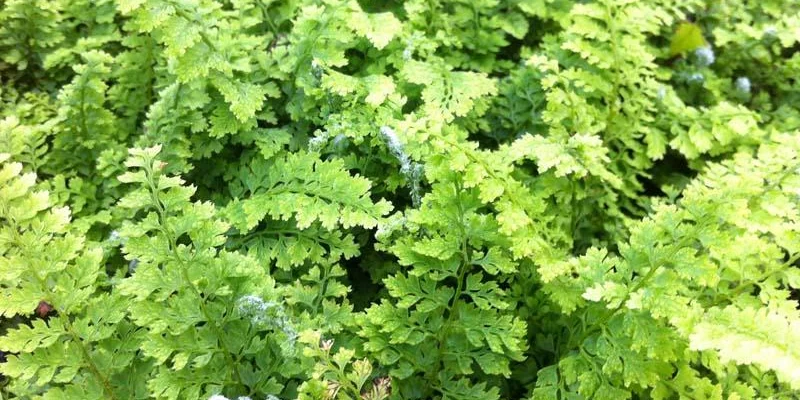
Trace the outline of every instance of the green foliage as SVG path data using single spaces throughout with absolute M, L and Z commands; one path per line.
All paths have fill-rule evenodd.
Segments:
M 678 26 L 670 41 L 670 55 L 681 55 L 698 49 L 707 44 L 703 35 L 702 29 L 694 23 L 689 22 L 685 22 L 678 25 Z
M 366 358 L 353 361 L 355 351 L 343 348 L 332 353 L 333 339 L 322 340 L 318 332 L 306 331 L 301 336 L 300 341 L 310 346 L 304 352 L 309 356 L 318 360 L 311 375 L 312 379 L 303 383 L 299 389 L 300 393 L 297 399 L 307 399 L 330 398 L 380 400 L 388 398 L 390 393 L 391 382 L 390 378 L 376 378 L 367 389 L 367 383 L 372 372 L 372 367 Z
M 454 178 L 452 182 L 436 184 L 424 199 L 420 210 L 409 211 L 403 223 L 405 229 L 389 248 L 401 265 L 409 267 L 407 273 L 398 273 L 384 281 L 393 301 L 385 301 L 367 310 L 360 334 L 368 340 L 364 349 L 377 354 L 377 359 L 384 365 L 393 366 L 392 374 L 402 380 L 398 388 L 404 397 L 426 397 L 432 395 L 431 390 L 439 390 L 442 394 L 452 390 L 470 392 L 469 398 L 497 398 L 497 390 L 484 390 L 484 385 L 473 386 L 463 377 L 473 374 L 478 366 L 485 375 L 510 375 L 509 361 L 523 359 L 525 324 L 509 312 L 512 308 L 499 285 L 515 272 L 515 267 L 502 245 L 508 246 L 507 238 L 498 234 L 498 224 L 489 215 L 479 212 L 481 204 L 476 190 L 466 191 L 460 179 Z M 421 379 L 427 384 L 422 385 L 413 383 Z M 413 376 L 417 371 L 425 376 Z
M 7 0 L 0 9 L 0 398 L 63 399 L 673 399 L 792 399 L 800 396 L 800 306 L 800 96 L 798 92 L 800 8 L 798 1 L 624 0 L 415 0 L 378 2 L 347 0 Z
M 139 221 L 123 223 L 119 235 L 125 243 L 123 250 L 126 258 L 137 263 L 136 272 L 118 284 L 119 293 L 130 298 L 129 316 L 132 322 L 148 333 L 141 346 L 144 355 L 152 358 L 159 367 L 152 379 L 147 382 L 151 395 L 171 399 L 208 396 L 224 390 L 226 384 L 236 394 L 268 393 L 278 389 L 274 379 L 259 379 L 268 375 L 254 360 L 272 358 L 281 353 L 280 343 L 285 342 L 285 347 L 291 347 L 296 335 L 291 324 L 280 311 L 271 314 L 276 295 L 273 281 L 264 276 L 256 261 L 241 255 L 217 250 L 224 242 L 228 225 L 214 217 L 216 209 L 211 203 L 189 202 L 194 189 L 182 185 L 180 178 L 162 175 L 163 163 L 155 160 L 159 147 L 132 151 L 126 165 L 134 170 L 120 176 L 122 182 L 140 185 L 120 200 L 120 207 L 146 212 Z M 282 333 L 264 341 L 260 335 L 277 330 Z M 160 313 L 154 311 L 164 307 L 174 312 Z M 189 242 L 178 242 L 184 236 Z
M 95 244 L 88 244 L 83 236 L 70 230 L 70 212 L 68 208 L 52 206 L 47 192 L 34 189 L 36 177 L 34 173 L 19 174 L 23 167 L 20 163 L 6 162 L 10 154 L 0 155 L 4 163 L 0 175 L 3 188 L 0 192 L 0 219 L 3 223 L 0 233 L 0 282 L 4 288 L 0 313 L 5 318 L 26 317 L 43 304 L 55 314 L 46 320 L 35 319 L 29 323 L 21 323 L 0 338 L 0 350 L 16 354 L 0 365 L 0 372 L 14 379 L 8 390 L 18 397 L 43 396 L 50 398 L 130 398 L 136 396 L 136 376 L 131 376 L 139 362 L 135 360 L 137 333 L 126 319 L 126 304 L 123 298 L 108 291 L 109 284 L 102 269 L 103 250 Z
M 660 399 L 671 395 L 689 396 L 693 385 L 671 380 L 676 371 L 690 372 L 697 380 L 703 367 L 713 373 L 701 379 L 713 388 L 714 397 L 735 395 L 751 398 L 753 393 L 777 396 L 735 367 L 750 364 L 775 373 L 785 390 L 798 390 L 791 330 L 798 315 L 796 300 L 788 300 L 797 284 L 797 269 L 790 266 L 800 257 L 795 224 L 798 217 L 797 203 L 787 200 L 796 194 L 800 148 L 793 135 L 778 135 L 774 143 L 761 146 L 756 157 L 742 152 L 730 161 L 712 165 L 685 189 L 677 204 L 659 203 L 651 216 L 632 227 L 629 242 L 619 245 L 619 258 L 602 249 L 592 248 L 584 255 L 538 271 L 553 302 L 570 315 L 580 315 L 581 324 L 570 329 L 557 365 L 559 380 L 537 391 L 562 390 L 575 382 L 578 394 L 589 397 L 626 396 L 651 387 Z M 699 351 L 713 349 L 720 352 L 678 362 L 688 349 Z
M 2 60 L 4 64 L 0 68 L 5 69 L 13 65 L 18 70 L 41 67 L 49 49 L 59 44 L 64 38 L 61 25 L 63 21 L 62 2 L 39 1 L 33 2 L 22 0 L 16 0 L 5 3 L 0 15 L 0 21 L 3 25 L 0 29 L 0 43 L 3 49 Z

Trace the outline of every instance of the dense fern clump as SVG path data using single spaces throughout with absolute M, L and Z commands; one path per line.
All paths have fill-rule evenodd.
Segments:
M 554 399 L 800 399 L 800 24 L 800 1 L 628 0 L 5 0 L 0 9 L 0 399 L 308 399 Z

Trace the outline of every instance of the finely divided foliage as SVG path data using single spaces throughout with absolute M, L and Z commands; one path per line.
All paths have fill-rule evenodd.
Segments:
M 417 0 L 378 2 L 350 0 L 0 0 L 0 399 L 496 399 L 792 399 L 800 397 L 800 115 L 796 77 L 800 72 L 800 3 L 792 0 L 689 0 Z

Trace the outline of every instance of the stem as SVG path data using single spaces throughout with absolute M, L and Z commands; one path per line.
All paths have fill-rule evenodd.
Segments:
M 83 135 L 81 136 L 86 141 L 89 137 L 89 131 L 86 120 L 85 103 L 85 93 L 88 79 L 84 74 L 81 84 L 79 94 L 80 103 L 79 110 L 79 116 Z
M 201 22 L 197 20 L 190 15 L 184 10 L 177 5 L 176 4 L 175 9 L 177 15 L 187 20 L 193 24 L 201 25 Z M 203 43 L 207 45 L 213 52 L 218 52 L 218 50 L 211 40 L 209 38 L 204 29 L 198 32 Z
M 101 383 L 105 392 L 109 399 L 116 400 L 117 398 L 107 377 L 102 374 L 97 367 L 91 357 L 90 351 L 84 343 L 83 339 L 75 332 L 71 322 L 67 315 L 67 310 L 57 310 L 57 316 L 69 335 L 80 350 L 86 366 L 90 371 Z M 44 278 L 40 276 L 38 269 L 30 269 L 29 271 L 36 279 L 39 283 L 43 293 L 48 293 L 52 291 Z M 18 227 L 15 223 L 11 230 L 17 237 L 17 241 L 22 245 L 23 243 L 19 237 Z M 54 303 L 52 299 L 48 298 L 43 300 L 51 304 Z M 40 243 L 37 239 L 36 243 Z
M 268 5 L 264 4 L 263 1 L 258 1 L 257 3 L 269 28 L 275 38 L 277 39 L 279 32 L 278 27 L 274 23 L 271 18 L 269 14 Z
M 610 132 L 610 125 L 619 112 L 620 105 L 619 94 L 620 85 L 619 78 L 619 74 L 616 67 L 619 65 L 619 58 L 618 47 L 614 41 L 616 39 L 618 31 L 616 26 L 615 13 L 616 10 L 612 10 L 610 5 L 606 3 L 606 15 L 611 39 L 609 42 L 612 50 L 612 54 L 614 62 L 610 67 L 609 71 L 612 73 L 612 82 L 613 88 L 611 92 L 610 102 L 608 106 L 609 109 L 606 122 L 606 130 Z
M 659 262 L 651 266 L 650 270 L 642 277 L 632 289 L 628 291 L 617 307 L 608 312 L 595 322 L 592 325 L 590 329 L 586 330 L 574 344 L 570 343 L 568 347 L 570 350 L 575 346 L 579 346 L 592 334 L 602 329 L 607 321 L 614 317 L 617 313 L 625 307 L 625 303 L 629 300 L 631 295 L 641 289 L 655 276 L 657 271 L 667 264 L 668 260 L 673 259 L 675 254 L 691 242 L 692 238 L 685 238 L 678 242 L 669 254 L 659 260 Z
M 66 316 L 59 313 L 58 315 L 68 332 L 72 338 L 74 343 L 76 343 L 80 349 L 87 366 L 97 379 L 102 383 L 104 390 L 110 399 L 116 400 L 117 398 L 114 393 L 109 381 L 99 370 L 91 358 L 89 351 L 78 334 L 75 332 L 71 322 Z
M 800 162 L 797 162 L 792 166 L 786 169 L 775 181 L 771 182 L 765 187 L 764 192 L 774 189 L 778 186 L 782 184 L 784 179 L 793 174 L 800 168 Z
M 753 280 L 738 286 L 726 295 L 726 300 L 729 300 L 745 291 L 747 289 L 759 284 L 770 277 L 791 267 L 800 257 L 800 253 L 797 253 L 784 263 L 778 268 L 771 271 L 765 272 L 760 276 Z M 717 301 L 712 304 L 712 306 L 718 305 L 722 301 Z
M 175 235 L 170 229 L 167 223 L 167 210 L 159 198 L 157 187 L 154 180 L 155 175 L 151 164 L 147 164 L 143 167 L 146 174 L 151 197 L 158 213 L 160 224 L 160 231 L 169 240 L 169 247 L 173 255 L 180 265 L 180 273 L 185 285 L 193 295 L 199 299 L 198 304 L 203 315 L 207 323 L 211 328 L 216 336 L 222 351 L 229 365 L 229 377 L 231 369 L 235 374 L 239 385 L 244 386 L 251 396 L 254 394 L 254 390 L 245 385 L 243 379 L 231 352 L 227 347 L 223 339 L 223 333 L 207 309 L 205 299 L 192 281 L 188 273 L 188 262 L 184 260 L 179 251 Z
M 145 65 L 149 69 L 146 71 L 147 77 L 147 82 L 145 86 L 145 104 L 143 108 L 137 111 L 134 121 L 137 127 L 143 124 L 142 117 L 146 118 L 147 108 L 154 103 L 154 92 L 155 70 L 157 62 L 154 55 L 155 48 L 155 40 L 148 36 L 145 43 L 142 47 L 142 53 L 146 54 L 147 58 Z M 177 108 L 174 106 L 173 110 Z
M 483 158 L 477 157 L 473 154 L 471 149 L 463 150 L 459 142 L 452 140 L 448 137 L 443 135 L 436 136 L 436 138 L 462 152 L 473 164 L 477 164 L 481 166 L 489 177 L 502 182 L 507 185 L 509 181 L 517 183 L 515 179 L 506 175 L 500 176 L 491 168 Z M 520 203 L 517 196 L 512 196 L 508 195 L 508 187 L 506 186 L 504 193 L 500 195 L 516 206 L 525 211 L 525 215 L 528 216 L 528 209 Z M 520 184 L 522 188 L 529 189 L 521 184 Z
M 444 369 L 443 360 L 445 353 L 444 345 L 449 328 L 458 309 L 460 296 L 463 292 L 464 278 L 470 265 L 471 254 L 468 244 L 466 231 L 464 228 L 464 217 L 465 213 L 461 201 L 460 193 L 462 192 L 462 186 L 460 181 L 457 177 L 457 180 L 453 182 L 456 192 L 458 216 L 458 227 L 461 240 L 461 262 L 459 266 L 457 277 L 457 285 L 452 302 L 447 309 L 448 316 L 436 337 L 438 344 L 438 354 L 439 368 L 436 372 Z
M 256 231 L 241 237 L 233 242 L 235 245 L 240 246 L 246 245 L 251 240 L 264 236 L 271 236 L 294 235 L 298 237 L 302 237 L 316 242 L 328 245 L 331 250 L 335 249 L 338 245 L 331 240 L 325 239 L 320 235 L 316 235 L 310 234 L 302 230 L 282 229 L 265 229 Z M 328 253 L 330 253 L 329 249 Z
M 313 315 L 319 315 L 319 308 L 321 307 L 324 296 L 327 290 L 330 274 L 331 265 L 329 264 L 321 270 L 321 277 L 320 288 L 319 293 L 317 297 L 314 301 L 313 308 Z

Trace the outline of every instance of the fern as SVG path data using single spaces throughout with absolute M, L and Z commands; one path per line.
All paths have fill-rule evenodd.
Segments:
M 299 388 L 300 394 L 297 399 L 340 398 L 361 398 L 371 400 L 382 400 L 388 398 L 391 390 L 391 381 L 387 378 L 375 378 L 368 387 L 368 382 L 372 372 L 372 367 L 367 359 L 353 361 L 354 351 L 349 349 L 341 348 L 334 353 L 332 349 L 334 342 L 330 339 L 323 340 L 318 332 L 307 331 L 302 334 L 301 341 L 309 345 L 305 352 L 310 356 L 319 360 L 315 366 L 312 375 L 312 380 L 304 382 Z
M 274 379 L 263 379 L 265 365 L 255 362 L 257 358 L 291 353 L 296 334 L 288 321 L 281 320 L 282 316 L 266 313 L 277 300 L 274 282 L 266 277 L 255 261 L 244 256 L 216 249 L 223 244 L 227 225 L 215 217 L 216 211 L 212 204 L 188 201 L 194 189 L 183 185 L 181 178 L 162 175 L 163 163 L 155 160 L 160 148 L 133 149 L 126 165 L 134 170 L 119 177 L 125 183 L 137 183 L 139 187 L 120 200 L 120 206 L 147 212 L 140 221 L 125 222 L 119 233 L 126 241 L 124 252 L 128 259 L 137 261 L 136 273 L 119 284 L 119 292 L 131 299 L 130 316 L 132 322 L 147 330 L 147 335 L 141 346 L 144 354 L 157 362 L 158 372 L 148 381 L 148 390 L 156 396 L 170 399 L 206 397 L 219 392 L 247 395 L 279 391 L 280 387 Z M 260 340 L 260 332 L 282 332 L 268 341 Z M 168 312 L 153 313 L 162 309 Z
M 12 65 L 18 70 L 41 68 L 48 51 L 65 39 L 61 24 L 64 17 L 62 13 L 62 3 L 41 1 L 33 2 L 19 0 L 5 3 L 0 16 L 3 27 L 0 31 L 0 45 L 4 49 L 2 59 L 4 63 Z
M 102 250 L 97 246 L 87 242 L 83 236 L 70 231 L 70 212 L 68 208 L 52 207 L 47 192 L 34 190 L 36 176 L 32 173 L 20 174 L 22 164 L 8 161 L 9 154 L 4 154 L 0 179 L 4 188 L 0 193 L 0 212 L 3 223 L 0 238 L 0 246 L 3 293 L 0 317 L 31 316 L 36 308 L 43 308 L 53 315 L 46 319 L 33 319 L 23 322 L 0 338 L 0 350 L 16 354 L 0 365 L 0 372 L 15 379 L 15 384 L 8 389 L 17 396 L 29 396 L 99 398 L 128 398 L 136 394 L 135 382 L 142 376 L 130 376 L 131 367 L 139 363 L 134 360 L 136 350 L 135 346 L 124 345 L 124 341 L 137 341 L 139 334 L 125 320 L 125 301 L 120 296 L 109 293 L 102 268 Z
M 654 214 L 633 227 L 630 241 L 620 247 L 619 258 L 602 249 L 592 249 L 586 255 L 539 271 L 552 300 L 568 313 L 580 313 L 582 322 L 565 341 L 557 369 L 561 387 L 580 381 L 577 392 L 584 396 L 629 396 L 634 388 L 653 387 L 664 396 L 671 392 L 683 396 L 691 395 L 691 388 L 670 384 L 670 378 L 676 371 L 703 366 L 717 373 L 716 392 L 747 396 L 748 386 L 757 384 L 741 371 L 742 387 L 731 385 L 725 363 L 754 364 L 775 372 L 782 383 L 796 390 L 792 353 L 773 349 L 789 349 L 791 337 L 784 335 L 758 335 L 759 329 L 747 329 L 750 323 L 779 331 L 789 329 L 797 311 L 797 301 L 786 300 L 795 284 L 797 245 L 780 237 L 795 237 L 797 233 L 791 226 L 798 215 L 795 206 L 784 201 L 794 193 L 798 150 L 790 134 L 774 137 L 777 143 L 761 146 L 757 157 L 741 152 L 732 162 L 710 166 L 704 176 L 688 187 L 678 205 L 660 204 Z M 684 365 L 680 356 L 687 350 L 718 350 L 719 363 L 701 357 Z M 736 355 L 737 341 L 750 343 L 749 357 Z M 729 240 L 731 234 L 748 243 L 746 247 Z M 785 354 L 785 360 L 767 356 L 770 351 Z M 736 328 L 731 317 L 747 315 Z M 760 393 L 781 388 L 779 383 L 776 388 L 757 387 Z M 541 394 L 553 390 L 542 384 Z M 756 286 L 761 290 L 757 297 L 752 293 Z M 731 339 L 723 344 L 721 337 Z M 736 332 L 749 332 L 739 337 Z
M 368 197 L 370 182 L 364 178 L 351 176 L 344 170 L 341 162 L 335 161 L 324 162 L 316 159 L 313 153 L 298 154 L 268 162 L 255 160 L 249 168 L 241 170 L 243 192 L 251 194 L 247 199 L 231 202 L 226 209 L 226 216 L 243 237 L 235 241 L 267 260 L 277 260 L 277 266 L 284 269 L 303 264 L 306 260 L 321 264 L 339 261 L 342 257 L 350 258 L 359 254 L 352 234 L 344 234 L 336 229 L 358 226 L 373 228 L 392 207 L 385 201 L 374 203 Z M 257 228 L 263 222 L 264 228 Z
M 799 203 L 798 3 L 790 1 L 548 0 L 418 0 L 379 2 L 348 0 L 8 0 L 0 3 L 0 365 L 0 397 L 46 399 L 440 399 L 791 399 L 800 394 L 800 355 L 797 351 Z
M 407 214 L 406 225 L 409 231 L 397 239 L 389 248 L 399 259 L 399 263 L 410 268 L 407 273 L 399 273 L 385 280 L 389 294 L 395 301 L 385 301 L 368 309 L 361 333 L 368 341 L 366 348 L 375 353 L 382 364 L 393 365 L 392 375 L 408 383 L 400 386 L 404 396 L 414 398 L 426 397 L 437 393 L 446 396 L 451 389 L 468 398 L 496 398 L 498 393 L 482 384 L 476 386 L 462 377 L 474 372 L 475 365 L 487 375 L 510 375 L 509 360 L 520 360 L 524 346 L 521 339 L 525 331 L 524 323 L 506 313 L 510 307 L 496 281 L 485 278 L 485 274 L 510 274 L 515 271 L 508 254 L 503 254 L 500 245 L 507 239 L 494 233 L 497 228 L 496 222 L 479 212 L 481 203 L 475 190 L 465 192 L 461 180 L 454 178 L 449 182 L 438 183 L 424 199 L 421 211 Z

